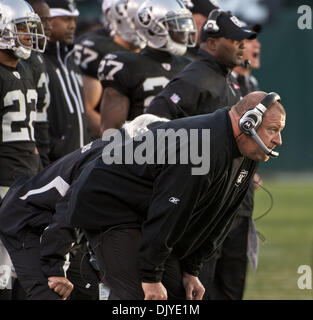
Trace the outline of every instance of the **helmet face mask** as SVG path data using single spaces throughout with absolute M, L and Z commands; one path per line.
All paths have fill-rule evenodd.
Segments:
M 139 9 L 136 16 L 135 21 L 138 34 L 147 42 L 150 47 L 177 55 L 183 55 L 186 51 L 188 47 L 192 47 L 196 45 L 196 26 L 191 13 L 180 0 L 171 1 L 163 0 L 146 0 Z
M 196 35 L 195 24 L 192 17 L 191 17 L 185 16 L 187 17 L 182 17 L 169 20 L 166 22 L 168 26 L 169 35 L 170 35 L 172 40 L 178 43 L 185 44 L 189 47 L 191 47 L 195 46 L 196 42 Z
M 44 52 L 46 44 L 46 39 L 41 21 L 38 15 L 35 14 L 31 6 L 23 0 L 0 0 L 0 49 L 5 49 L 12 50 L 17 58 L 27 59 L 30 55 L 31 51 Z

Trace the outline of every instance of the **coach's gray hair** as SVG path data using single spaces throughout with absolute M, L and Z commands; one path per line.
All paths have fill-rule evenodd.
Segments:
M 156 116 L 152 114 L 145 114 L 138 116 L 130 122 L 126 122 L 122 127 L 130 138 L 132 138 L 137 135 L 143 133 L 147 130 L 147 126 L 152 123 L 158 121 L 165 122 L 169 121 L 169 119 Z

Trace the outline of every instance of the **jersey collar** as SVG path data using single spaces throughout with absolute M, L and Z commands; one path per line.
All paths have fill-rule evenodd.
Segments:
M 141 54 L 149 56 L 158 61 L 163 62 L 171 62 L 173 58 L 173 57 L 170 53 L 152 48 L 147 46 L 141 52 Z

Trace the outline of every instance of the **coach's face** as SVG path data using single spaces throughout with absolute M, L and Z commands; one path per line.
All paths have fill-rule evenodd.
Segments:
M 218 62 L 227 67 L 232 69 L 236 66 L 240 65 L 240 64 L 243 60 L 244 51 L 245 47 L 245 41 L 243 40 L 240 41 L 223 38 L 217 38 L 216 49 L 215 55 Z
M 281 112 L 281 110 L 277 107 L 274 106 L 266 112 L 264 116 L 261 124 L 257 131 L 260 138 L 268 149 L 273 150 L 277 146 L 282 145 L 282 141 L 281 132 L 285 126 L 286 115 Z M 238 148 L 243 155 L 253 160 L 266 162 L 269 158 L 253 139 L 249 136 L 245 136 L 238 144 Z
M 258 39 L 257 38 L 255 39 L 249 40 L 245 40 L 245 48 L 244 52 L 243 61 L 248 60 L 250 61 L 250 64 L 252 69 L 256 69 L 260 68 L 260 59 L 261 45 Z
M 51 35 L 50 40 L 53 42 L 59 41 L 64 43 L 68 45 L 72 43 L 74 38 L 76 27 L 76 23 L 77 17 L 71 16 L 59 16 L 57 17 L 53 17 L 51 20 Z

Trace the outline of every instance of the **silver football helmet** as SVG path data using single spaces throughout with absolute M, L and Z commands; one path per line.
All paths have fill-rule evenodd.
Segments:
M 41 21 L 39 17 L 25 0 L 0 0 L 0 49 L 5 49 L 12 50 L 17 58 L 28 59 L 32 50 L 38 52 L 44 52 L 46 44 L 46 39 Z
M 192 9 L 194 6 L 193 2 L 190 0 L 182 0 L 182 1 L 188 9 Z
M 102 3 L 103 22 L 105 27 L 111 28 L 110 25 L 109 13 L 112 5 L 112 0 L 103 0 Z
M 146 0 L 139 8 L 135 17 L 135 23 L 137 32 L 140 37 L 147 42 L 150 47 L 165 51 L 175 55 L 183 55 L 186 51 L 188 47 L 194 47 L 196 44 L 197 29 L 191 13 L 181 0 Z
M 144 47 L 144 42 L 138 35 L 135 29 L 134 19 L 135 13 L 136 15 L 137 10 L 144 1 L 145 0 L 112 0 L 112 4 L 108 15 L 110 23 L 111 28 L 114 32 L 118 34 L 125 40 L 139 47 Z

